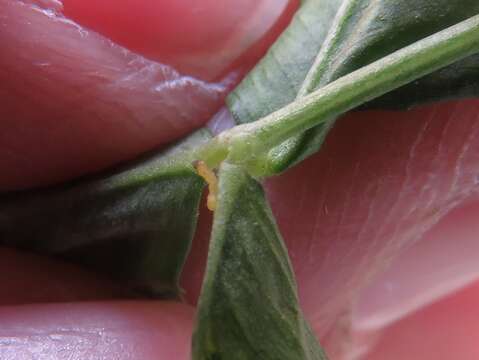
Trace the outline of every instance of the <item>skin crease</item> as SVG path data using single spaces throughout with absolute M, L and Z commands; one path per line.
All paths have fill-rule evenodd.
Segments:
M 240 62 L 243 66 L 257 61 L 257 53 L 244 50 L 257 42 L 260 37 L 266 34 L 267 42 L 271 41 L 271 26 L 274 21 L 279 21 L 282 28 L 289 15 L 281 19 L 281 13 L 289 14 L 297 5 L 296 1 L 278 0 L 243 0 L 233 4 L 227 1 L 220 2 L 213 0 L 179 0 L 172 2 L 143 0 L 141 7 L 136 0 L 105 0 L 100 3 L 94 0 L 64 0 L 65 15 L 72 19 L 107 36 L 114 41 L 138 52 L 151 59 L 170 64 L 181 72 L 208 80 L 219 78 Z M 145 21 L 136 21 L 138 11 Z M 211 23 L 213 27 L 204 27 L 205 21 Z M 179 31 L 189 36 L 177 36 Z M 127 32 L 122 30 L 126 28 L 131 30 Z M 285 9 L 289 4 L 289 9 Z
M 443 220 L 457 207 L 473 198 L 475 190 L 475 167 L 478 150 L 473 140 L 478 127 L 477 102 L 469 102 L 426 107 L 405 114 L 380 112 L 349 115 L 334 129 L 322 152 L 286 174 L 269 182 L 267 189 L 281 229 L 290 250 L 305 313 L 333 359 L 353 359 L 366 342 L 374 350 L 363 359 L 383 359 L 397 352 L 399 358 L 428 360 L 458 358 L 451 351 L 459 349 L 467 356 L 474 357 L 473 341 L 456 341 L 454 346 L 440 348 L 442 359 L 433 345 L 435 341 L 449 341 L 440 330 L 445 325 L 461 327 L 475 314 L 476 287 L 453 294 L 458 288 L 445 289 L 441 299 L 428 299 L 396 325 L 388 324 L 381 341 L 377 341 L 381 328 L 372 334 L 356 333 L 348 328 L 349 312 L 355 313 L 351 303 L 359 303 L 363 292 L 386 266 L 382 258 L 392 259 L 405 244 L 419 241 L 391 229 L 395 219 L 401 215 L 403 229 L 411 226 L 410 212 L 432 231 L 439 220 L 426 216 L 437 207 L 449 210 L 440 214 Z M 189 347 L 194 309 L 190 305 L 156 302 L 132 302 L 113 284 L 83 270 L 52 260 L 1 250 L 3 282 L 0 304 L 0 359 L 7 359 L 124 359 L 189 359 Z M 5 149 L 12 139 L 26 145 L 17 149 L 24 149 L 12 160 L 0 160 L 2 174 L 14 173 L 13 177 L 1 177 L 1 188 L 8 189 L 42 185 L 79 174 L 70 170 L 80 167 L 82 173 L 107 166 L 161 142 L 173 139 L 181 133 L 160 127 L 167 135 L 160 141 L 160 132 L 147 128 L 132 129 L 129 118 L 118 118 L 112 126 L 82 130 L 88 123 L 80 115 L 68 124 L 69 131 L 42 131 L 43 121 L 24 122 L 21 127 L 12 120 L 1 121 L 0 147 Z M 203 209 L 197 236 L 182 279 L 188 301 L 194 305 L 200 288 L 211 215 Z M 369 223 L 364 233 L 371 236 L 389 206 L 395 209 L 373 246 L 355 247 L 354 242 L 358 224 Z M 427 345 L 416 341 L 412 347 L 405 334 L 434 333 Z M 19 1 L 0 0 L 1 10 L 21 5 Z M 163 59 L 150 44 L 150 49 L 143 49 L 150 58 Z M 62 159 L 54 157 L 53 144 L 64 150 Z M 57 80 L 71 89 L 72 80 L 61 75 Z M 402 202 L 396 196 L 403 181 L 406 185 Z M 445 317 L 451 306 L 461 310 L 449 318 Z M 462 193 L 448 186 L 455 183 L 469 192 Z M 409 170 L 418 181 L 404 182 Z M 134 47 L 135 36 L 120 41 Z M 178 66 L 185 70 L 188 64 L 179 56 Z M 53 1 L 37 1 L 36 3 L 52 8 Z M 185 122 L 184 132 L 198 125 Z M 380 220 L 367 223 L 368 214 Z M 412 200 L 417 207 L 413 209 L 405 205 Z M 219 38 L 218 49 L 228 41 Z M 78 132 L 83 136 L 70 138 L 69 134 Z M 9 114 L 21 111 L 21 107 L 14 107 Z M 0 22 L 7 12 L 0 11 Z M 143 25 L 134 31 L 145 31 Z M 391 245 L 383 247 L 380 240 Z M 62 102 L 61 93 L 55 100 Z M 16 85 L 15 89 L 21 90 L 23 85 Z M 377 213 L 367 211 L 377 207 Z M 117 15 L 120 23 L 124 14 Z M 49 111 L 51 105 L 41 107 Z M 61 168 L 68 163 L 72 168 Z M 141 87 L 136 90 L 145 95 Z M 70 1 L 65 6 L 76 5 Z

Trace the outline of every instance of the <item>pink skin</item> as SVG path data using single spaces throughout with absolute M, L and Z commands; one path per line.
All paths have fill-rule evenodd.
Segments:
M 281 228 L 289 247 L 298 279 L 300 294 L 304 310 L 333 358 L 342 358 L 349 352 L 355 352 L 348 343 L 352 319 L 361 317 L 361 310 L 356 310 L 365 289 L 403 249 L 421 240 L 435 241 L 438 245 L 435 250 L 438 256 L 442 254 L 442 262 L 438 261 L 439 269 L 415 266 L 418 272 L 410 272 L 412 265 L 398 265 L 403 283 L 416 283 L 413 293 L 430 294 L 417 298 L 413 308 L 419 308 L 458 288 L 458 284 L 469 273 L 468 283 L 477 275 L 477 263 L 466 267 L 478 253 L 479 248 L 471 246 L 471 236 L 458 228 L 457 215 L 454 210 L 478 199 L 479 187 L 477 172 L 479 165 L 479 144 L 476 140 L 479 132 L 478 100 L 423 107 L 406 113 L 374 112 L 348 115 L 340 121 L 329 137 L 322 151 L 287 174 L 269 182 L 269 194 Z M 398 317 L 405 316 L 411 307 L 410 295 L 400 296 L 407 288 L 399 289 L 387 312 L 395 310 Z M 470 249 L 445 255 L 440 244 L 452 241 L 459 247 Z M 385 290 L 375 293 L 369 300 L 376 300 L 375 308 L 385 308 Z M 413 264 L 424 263 L 432 249 L 408 257 Z M 459 217 L 465 222 L 465 214 L 477 215 L 477 207 L 468 207 Z M 363 315 L 363 320 L 375 315 L 372 309 Z M 436 226 L 442 226 L 442 230 L 434 232 Z M 392 280 L 378 278 L 384 283 Z
M 476 282 L 457 292 L 441 298 L 427 307 L 422 308 L 384 329 L 378 334 L 362 334 L 367 337 L 375 339 L 375 343 L 371 345 L 370 353 L 361 358 L 369 360 L 381 360 L 385 359 L 392 360 L 448 360 L 452 359 L 475 360 L 479 358 L 479 347 L 477 343 L 477 335 L 479 331 L 477 319 L 479 315 L 477 304 L 479 300 L 479 282 Z
M 348 115 L 336 126 L 321 152 L 284 175 L 268 181 L 267 190 L 292 257 L 304 311 L 333 359 L 452 359 L 461 349 L 461 359 L 477 359 L 473 341 L 460 341 L 461 336 L 444 338 L 444 325 L 467 328 L 466 335 L 478 329 L 464 319 L 476 315 L 477 286 L 471 285 L 478 276 L 472 231 L 460 231 L 454 226 L 473 229 L 478 184 L 476 173 L 479 161 L 477 100 L 424 107 L 408 113 L 375 112 Z M 241 62 L 245 64 L 262 53 L 261 48 L 275 31 L 252 25 L 251 20 L 268 16 L 271 25 L 279 15 L 271 2 L 244 1 L 244 13 L 217 12 L 213 1 L 204 1 L 203 14 L 211 14 L 208 32 L 191 12 L 194 7 L 181 8 L 187 1 L 178 1 L 166 14 L 186 14 L 177 21 L 155 22 L 158 2 L 143 1 L 141 7 L 125 0 L 120 7 L 107 0 L 99 7 L 96 2 L 65 0 L 66 14 L 129 47 L 142 52 L 150 61 L 109 42 L 102 36 L 79 28 L 56 15 L 32 9 L 31 4 L 61 12 L 54 0 L 24 1 L 0 0 L 0 41 L 6 50 L 0 54 L 0 94 L 2 98 L 0 144 L 1 189 L 23 188 L 48 184 L 106 167 L 177 138 L 200 125 L 217 110 L 229 84 L 205 82 L 182 73 L 213 80 Z M 0 305 L 27 304 L 31 305 L 0 307 L 0 359 L 20 359 L 35 356 L 40 359 L 94 358 L 131 359 L 188 359 L 194 309 L 188 305 L 156 302 L 66 302 L 126 297 L 116 286 L 74 267 L 51 260 L 5 251 L 0 252 L 4 288 L 0 293 Z M 182 282 L 189 302 L 194 304 L 200 288 L 211 216 L 204 211 Z M 447 250 L 455 259 L 443 255 L 451 239 L 470 251 Z M 204 62 L 205 37 L 209 53 L 221 52 L 210 65 Z M 173 39 L 171 33 L 185 33 L 185 26 L 195 34 L 190 38 Z M 213 125 L 219 129 L 228 119 L 223 113 Z M 452 305 L 459 309 L 452 318 L 445 317 Z M 454 345 L 442 347 L 438 357 L 435 341 Z M 174 72 L 169 65 L 159 64 L 158 59 L 174 65 L 183 73 Z M 393 295 L 387 296 L 390 283 L 396 285 Z M 54 305 L 32 305 L 41 302 L 62 302 Z M 406 334 L 423 334 L 412 341 Z M 105 11 L 114 14 L 106 24 Z M 117 31 L 131 25 L 132 32 Z M 455 297 L 451 294 L 469 285 Z M 144 19 L 126 25 L 130 19 Z M 178 49 L 172 41 L 182 42 Z M 283 25 L 285 17 L 275 23 Z
M 374 355 L 363 356 L 364 359 L 383 359 L 387 349 L 390 353 L 389 359 L 435 360 L 440 359 L 477 359 L 479 352 L 477 345 L 477 304 L 479 292 L 477 257 L 479 250 L 477 241 L 479 206 L 479 202 L 464 204 L 453 210 L 417 242 L 395 259 L 391 267 L 377 278 L 362 295 L 353 318 L 353 339 L 355 352 L 359 354 L 365 351 L 371 351 Z M 417 334 L 427 334 L 427 336 L 417 336 Z
M 0 179 L 0 191 L 49 184 L 88 173 L 128 159 L 178 138 L 201 126 L 218 110 L 226 93 L 239 79 L 245 69 L 232 70 L 219 81 L 209 82 L 180 73 L 170 65 L 149 60 L 113 43 L 105 37 L 64 18 L 58 3 L 51 0 L 36 1 L 0 0 L 0 42 L 5 49 L 0 56 L 0 96 L 2 100 L 0 115 L 2 120 L 0 169 L 9 169 Z M 202 20 L 211 25 L 208 31 L 212 33 L 222 32 L 229 40 L 228 46 L 236 52 L 230 56 L 220 57 L 221 40 L 210 39 L 208 43 L 219 47 L 215 53 L 212 49 L 209 58 L 214 60 L 213 64 L 202 62 L 210 67 L 228 69 L 243 51 L 250 61 L 258 59 L 265 50 L 264 40 L 279 32 L 278 25 L 284 25 L 285 18 L 276 21 L 281 12 L 270 14 L 265 6 L 273 0 L 255 1 L 236 15 L 240 22 L 247 18 L 246 27 L 238 26 L 228 30 L 223 22 L 211 22 L 218 18 Z M 185 32 L 184 24 L 177 22 L 164 29 L 158 25 L 171 4 L 175 4 L 173 12 L 180 11 L 175 2 L 145 1 L 143 6 L 127 1 L 139 13 L 132 17 L 127 6 L 128 18 L 142 24 L 130 30 L 145 32 L 147 26 L 152 34 L 164 30 L 162 38 L 171 37 L 172 33 Z M 194 57 L 200 41 L 206 43 L 206 35 L 203 30 L 203 38 L 193 38 L 182 46 L 183 55 Z M 89 14 L 82 13 L 84 1 L 66 1 L 66 11 L 79 19 Z M 183 1 L 184 13 L 191 17 L 196 10 Z M 160 39 L 149 43 L 150 49 L 154 44 L 159 51 L 163 50 Z M 279 9 L 287 10 L 285 0 L 275 0 Z M 207 2 L 201 12 L 212 11 L 214 3 Z M 118 13 L 118 22 L 111 26 L 121 26 L 125 13 Z M 118 2 L 98 2 L 94 4 L 108 4 L 119 9 Z M 267 24 L 266 28 L 253 26 L 257 23 Z M 158 4 L 154 11 L 149 8 L 152 3 Z M 254 16 L 250 16 L 253 10 L 262 10 Z M 194 71 L 197 76 L 205 75 L 198 71 Z M 121 27 L 122 33 L 130 33 Z
M 55 359 L 104 359 L 127 360 L 135 359 L 148 360 L 190 360 L 190 342 L 193 319 L 193 309 L 189 306 L 177 303 L 137 302 L 106 302 L 92 303 L 33 305 L 25 307 L 0 307 L 0 317 L 2 321 L 0 332 L 0 358 L 7 360 L 36 358 L 40 360 Z

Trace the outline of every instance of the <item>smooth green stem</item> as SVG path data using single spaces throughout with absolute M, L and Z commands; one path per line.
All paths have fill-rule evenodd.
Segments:
M 360 105 L 421 77 L 473 54 L 479 52 L 479 14 L 389 55 L 373 63 L 347 75 L 294 102 L 256 122 L 237 126 L 219 135 L 204 150 L 203 154 L 211 166 L 215 166 L 220 161 L 227 157 L 230 162 L 247 165 L 257 177 L 261 175 L 261 168 L 255 168 L 255 163 L 268 151 L 293 136 L 301 133 L 327 120 L 338 116 Z

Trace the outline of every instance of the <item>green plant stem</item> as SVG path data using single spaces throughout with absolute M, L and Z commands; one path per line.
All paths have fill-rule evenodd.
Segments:
M 237 126 L 219 135 L 202 150 L 200 155 L 210 166 L 215 167 L 227 157 L 229 162 L 244 165 L 254 176 L 262 176 L 265 172 L 266 161 L 268 151 L 295 135 L 299 134 L 331 118 L 336 117 L 360 105 L 421 77 L 473 54 L 479 52 L 479 15 L 477 15 L 393 53 L 373 63 L 343 77 L 261 119 L 256 122 Z

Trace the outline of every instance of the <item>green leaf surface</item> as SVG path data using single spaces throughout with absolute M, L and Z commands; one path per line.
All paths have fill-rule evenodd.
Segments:
M 325 44 L 305 82 L 302 93 L 308 93 L 336 79 L 371 63 L 417 41 L 434 34 L 479 13 L 479 1 L 473 0 L 346 0 L 338 16 Z M 388 97 L 377 99 L 371 106 L 403 108 L 433 100 L 442 100 L 446 98 L 477 95 L 479 88 L 479 57 L 475 55 L 451 66 L 436 72 L 392 92 Z
M 309 360 L 326 358 L 299 309 L 296 285 L 285 246 L 276 226 L 274 218 L 268 205 L 261 185 L 238 166 L 225 163 L 220 166 L 219 179 L 219 193 L 217 207 L 215 213 L 206 274 L 199 303 L 197 325 L 193 341 L 193 360 L 245 360 L 249 359 L 276 360 Z
M 308 5 L 317 11 L 307 11 L 310 16 L 309 23 L 321 28 L 320 24 L 330 30 L 326 37 L 322 34 L 317 37 L 323 45 L 313 53 L 313 46 L 302 52 L 295 48 L 294 42 L 305 42 L 313 32 L 312 27 L 304 27 L 307 23 L 296 18 L 269 53 L 228 99 L 231 112 L 238 123 L 245 123 L 255 121 L 265 116 L 264 110 L 277 110 L 264 107 L 265 103 L 277 104 L 279 98 L 281 103 L 278 107 L 305 95 L 351 72 L 371 63 L 401 48 L 461 21 L 479 12 L 479 2 L 474 0 L 344 0 L 332 25 L 330 19 L 324 19 L 320 14 L 334 12 L 334 2 L 329 2 L 327 7 L 320 1 L 305 2 L 298 13 L 299 19 Z M 365 106 L 367 107 L 402 108 L 429 101 L 472 96 L 479 94 L 479 55 L 475 55 L 411 83 L 384 96 Z M 319 149 L 335 119 L 333 118 L 321 125 L 289 140 L 271 152 L 269 168 L 272 174 L 280 172 L 302 160 Z M 303 64 L 310 64 L 308 75 L 296 70 L 295 64 L 276 60 L 280 55 L 284 58 L 301 58 Z M 279 71 L 290 77 L 294 90 L 286 83 L 271 82 L 267 75 Z M 296 39 L 287 34 L 299 34 Z
M 198 207 L 204 183 L 191 166 L 197 146 L 211 138 L 207 130 L 201 130 L 170 149 L 155 156 L 130 164 L 126 168 L 91 179 L 84 179 L 68 185 L 40 191 L 7 194 L 0 197 L 0 240 L 3 245 L 18 247 L 39 253 L 60 256 L 102 271 L 129 284 L 134 289 L 146 291 L 155 296 L 174 297 L 179 296 L 178 279 L 195 230 L 198 214 Z
M 289 26 L 270 49 L 267 54 L 229 96 L 227 100 L 230 109 L 236 121 L 240 124 L 255 121 L 279 109 L 293 101 L 297 96 L 307 75 L 310 70 L 335 17 L 339 7 L 343 0 L 304 0 L 300 8 L 296 13 Z

